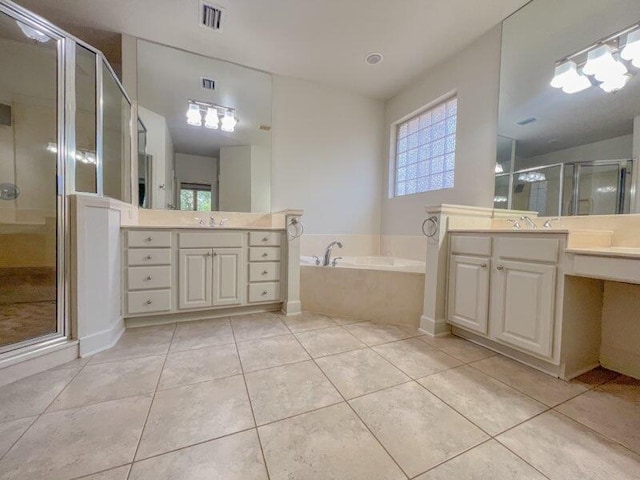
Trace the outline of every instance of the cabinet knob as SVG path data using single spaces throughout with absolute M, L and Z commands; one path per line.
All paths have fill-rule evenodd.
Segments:
M 212 253 L 211 252 L 207 252 L 206 255 L 206 256 L 210 257 L 208 256 L 212 256 Z
M 147 260 L 151 260 L 152 258 L 152 256 L 150 255 L 148 255 L 144 258 Z
M 505 268 L 501 265 L 497 265 L 496 269 L 498 270 L 502 270 Z
M 267 257 L 268 255 L 267 251 L 266 253 L 265 251 L 262 255 L 262 257 Z
M 153 304 L 152 303 L 152 301 L 150 300 L 148 300 L 144 303 L 147 305 Z
M 152 237 L 150 236 L 146 238 L 145 241 L 150 242 L 152 241 Z
M 266 271 L 265 269 L 263 272 L 262 270 L 262 275 L 267 275 L 268 273 L 267 269 Z
M 216 251 L 215 253 L 214 251 L 213 256 L 217 256 L 218 255 Z
M 262 241 L 265 242 L 269 241 L 268 240 L 268 237 L 266 236 L 264 237 L 263 237 Z
M 483 268 L 487 268 L 487 264 L 485 263 L 484 263 L 480 265 L 482 269 Z
M 146 277 L 145 280 L 149 281 L 150 279 L 151 281 L 152 277 L 150 275 Z
M 264 296 L 266 296 L 268 293 L 268 291 L 264 290 L 266 291 L 262 291 L 261 295 Z

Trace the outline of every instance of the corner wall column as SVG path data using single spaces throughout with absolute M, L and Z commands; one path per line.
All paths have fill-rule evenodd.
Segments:
M 300 222 L 303 211 L 287 211 L 285 218 L 285 241 L 287 260 L 286 291 L 286 296 L 283 305 L 283 312 L 288 316 L 298 315 L 302 313 L 302 308 L 300 298 L 300 236 L 292 237 L 291 233 L 296 233 L 296 227 L 290 226 L 292 219 Z M 302 223 L 298 223 L 298 228 L 302 227 Z

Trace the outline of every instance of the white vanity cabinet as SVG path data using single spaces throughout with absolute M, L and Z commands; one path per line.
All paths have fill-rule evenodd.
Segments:
M 565 239 L 562 234 L 493 234 L 473 235 L 451 233 L 450 244 L 447 306 L 447 318 L 449 323 L 476 335 L 548 362 L 557 363 L 559 359 L 559 338 L 562 318 L 557 299 L 562 291 L 563 276 L 558 274 L 560 266 L 559 252 L 564 249 Z
M 269 230 L 265 231 L 169 229 L 165 231 L 131 229 L 123 233 L 123 243 L 126 247 L 123 257 L 124 316 L 129 317 L 160 315 L 187 315 L 192 312 L 218 309 L 226 313 L 229 309 L 256 311 L 264 307 L 272 310 L 284 301 L 282 293 L 286 291 L 281 285 L 287 281 L 285 232 L 281 230 Z

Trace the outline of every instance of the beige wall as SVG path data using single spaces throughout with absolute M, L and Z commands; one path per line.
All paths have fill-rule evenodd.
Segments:
M 602 325 L 601 361 L 603 365 L 614 370 L 623 372 L 640 379 L 640 285 L 635 285 L 613 282 L 604 282 L 604 289 Z
M 383 103 L 354 93 L 287 77 L 273 76 L 273 150 L 272 211 L 288 208 L 301 208 L 305 210 L 304 219 L 307 234 L 378 234 L 380 227 L 380 208 L 382 177 L 382 145 Z
M 486 207 L 492 207 L 494 184 L 493 179 L 497 137 L 497 116 L 499 89 L 499 73 L 501 38 L 501 26 L 496 26 L 452 58 L 428 71 L 400 93 L 386 102 L 383 135 L 386 141 L 384 152 L 384 188 L 382 204 L 382 233 L 390 235 L 418 235 L 424 216 L 424 206 L 445 203 Z M 450 189 L 389 199 L 389 142 L 392 124 L 453 92 L 458 95 L 458 120 L 454 188 Z

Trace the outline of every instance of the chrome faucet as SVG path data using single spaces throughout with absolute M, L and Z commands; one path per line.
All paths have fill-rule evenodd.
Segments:
M 533 220 L 528 216 L 521 216 L 520 219 L 521 220 L 525 221 L 526 225 L 527 223 L 527 228 L 532 229 L 537 229 L 537 226 Z
M 339 248 L 343 248 L 343 244 L 339 241 L 332 241 L 326 248 L 324 252 L 323 257 L 322 266 L 329 266 L 331 262 L 331 253 L 334 246 L 338 246 Z
M 546 220 L 543 225 L 544 230 L 545 229 L 551 229 L 552 227 L 552 223 L 553 221 L 557 221 L 561 220 L 557 217 Z
M 521 229 L 521 226 L 518 220 L 516 219 L 507 219 L 506 221 L 513 224 L 513 228 L 516 229 Z

